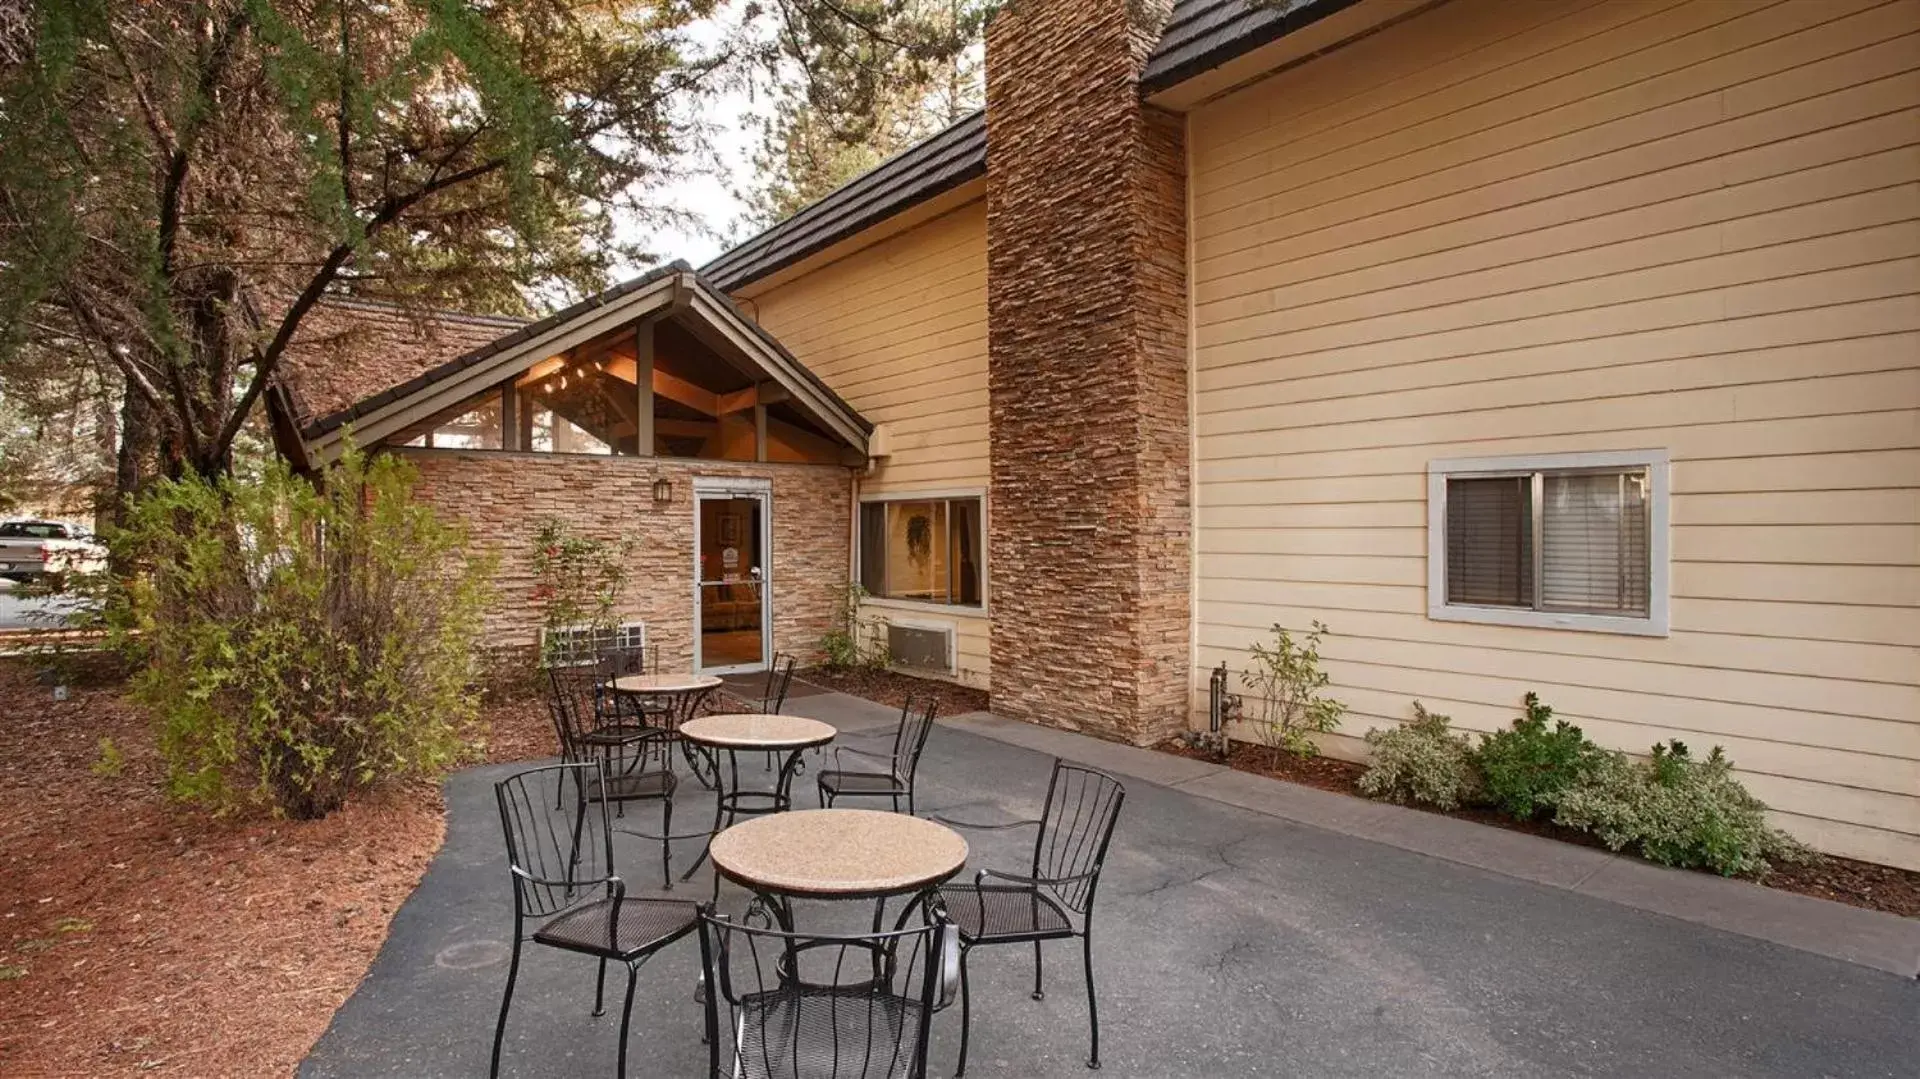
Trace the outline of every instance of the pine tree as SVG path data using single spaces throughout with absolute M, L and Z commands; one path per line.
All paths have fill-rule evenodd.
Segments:
M 774 41 L 761 55 L 761 69 L 773 100 L 771 114 L 761 120 L 752 179 L 741 194 L 749 209 L 742 226 L 766 227 L 788 217 L 887 158 L 955 122 L 979 107 L 984 93 L 980 37 L 993 5 L 982 0 L 880 0 L 853 6 L 848 18 L 822 17 L 818 11 L 782 4 Z
M 152 448 L 169 472 L 227 470 L 235 440 L 305 315 L 327 293 L 351 290 L 421 303 L 498 311 L 523 310 L 544 294 L 598 288 L 612 264 L 635 256 L 612 241 L 616 211 L 654 220 L 673 212 L 652 197 L 674 170 L 690 112 L 720 60 L 689 47 L 685 28 L 711 12 L 713 0 L 646 0 L 583 4 L 568 0 L 175 0 L 165 3 L 66 0 L 34 6 L 28 31 L 12 23 L 0 61 L 0 362 L 10 367 L 32 346 L 66 339 L 125 385 L 125 446 Z

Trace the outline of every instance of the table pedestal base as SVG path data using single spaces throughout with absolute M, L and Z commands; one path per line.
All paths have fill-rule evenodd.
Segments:
M 773 790 L 742 789 L 738 764 L 739 749 L 726 748 L 727 763 L 724 770 L 716 764 L 714 770 L 716 797 L 716 806 L 713 826 L 709 834 L 709 849 L 711 844 L 711 837 L 732 826 L 742 816 L 753 816 L 783 812 L 792 807 L 791 787 L 804 751 L 803 747 L 786 752 Z M 704 865 L 708 857 L 708 850 L 703 848 L 702 853 L 681 879 L 688 880 Z M 717 896 L 719 878 L 716 873 L 715 890 Z M 756 749 L 749 752 L 766 752 Z

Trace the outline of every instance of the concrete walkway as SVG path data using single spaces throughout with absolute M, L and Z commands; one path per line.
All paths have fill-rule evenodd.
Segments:
M 1738 881 L 1667 869 L 1637 858 L 1274 780 L 1225 767 L 977 713 L 950 720 L 954 727 L 1051 755 L 1086 762 L 1118 775 L 1135 777 L 1229 805 L 1619 903 L 1909 977 L 1920 977 L 1920 922 Z
M 1106 1074 L 1128 1076 L 1351 1075 L 1912 1076 L 1920 1053 L 1920 981 L 1888 971 L 1920 955 L 1920 925 L 1703 876 L 1660 871 L 1596 852 L 1223 771 L 1208 765 L 974 715 L 946 722 L 934 733 L 921 772 L 920 809 L 983 824 L 1036 816 L 1051 754 L 1063 754 L 1128 776 L 1129 796 L 1107 867 L 1094 927 Z M 302 1076 L 466 1076 L 483 1074 L 506 961 L 512 907 L 490 784 L 514 768 L 496 766 L 450 777 L 448 838 L 370 972 L 301 1068 Z M 974 959 L 974 1076 L 1085 1076 L 1085 999 L 1072 950 L 1050 951 L 1046 1000 L 1029 1000 L 1032 954 L 1021 947 L 983 951 Z M 593 962 L 530 948 L 509 1025 L 504 1071 L 518 1075 L 605 1074 L 613 1069 L 617 1017 L 591 1018 Z M 635 1014 L 632 1075 L 678 1077 L 702 1073 L 696 946 L 690 940 L 643 970 Z M 849 743 L 874 749 L 888 736 L 893 710 L 833 693 L 796 699 L 792 710 L 837 723 Z M 973 864 L 1020 868 L 1030 832 L 968 832 Z M 657 883 L 653 852 L 635 839 L 619 851 L 634 889 Z M 951 1074 L 959 1016 L 944 1012 L 935 1022 L 934 1074 Z M 1867 928 L 1869 942 L 1843 948 L 1828 935 L 1842 924 Z M 722 908 L 744 907 L 744 894 L 726 888 Z

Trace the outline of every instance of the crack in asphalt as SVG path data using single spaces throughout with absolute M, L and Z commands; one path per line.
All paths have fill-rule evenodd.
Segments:
M 1132 900 L 1148 899 L 1181 887 L 1196 885 L 1221 874 L 1245 869 L 1228 853 L 1249 840 L 1245 837 L 1203 848 L 1203 853 L 1219 864 L 1169 879 L 1140 891 L 1118 893 L 1117 898 Z

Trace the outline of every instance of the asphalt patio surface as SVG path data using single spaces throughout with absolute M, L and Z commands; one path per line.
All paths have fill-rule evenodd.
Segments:
M 1672 873 L 1529 836 L 1495 831 L 1330 795 L 1306 799 L 1285 784 L 976 715 L 941 723 L 920 766 L 919 812 L 991 825 L 1037 816 L 1053 753 L 1121 772 L 1129 791 L 1095 909 L 1094 950 L 1101 1005 L 1103 1074 L 1125 1076 L 1896 1076 L 1920 1075 L 1920 923 L 1691 874 Z M 305 1077 L 484 1075 L 511 937 L 512 903 L 491 783 L 522 765 L 464 771 L 447 780 L 447 840 L 415 895 L 396 913 L 385 949 L 299 1071 Z M 975 1011 L 970 1076 L 1084 1076 L 1086 1006 L 1075 941 L 1049 946 L 1045 1000 L 1031 1001 L 1032 951 L 1024 947 L 984 949 L 970 961 Z M 615 1066 L 618 1008 L 592 1019 L 593 960 L 528 946 L 503 1049 L 503 1075 L 609 1074 Z M 687 937 L 641 971 L 628 1069 L 635 1076 L 685 1077 L 703 1073 L 697 941 Z M 894 711 L 829 692 L 795 699 L 788 710 L 836 723 L 847 745 L 884 748 Z M 969 865 L 1022 869 L 1032 831 L 962 831 L 973 848 Z M 632 891 L 659 887 L 657 846 L 623 838 L 616 856 Z M 958 1047 L 958 1008 L 935 1016 L 930 1074 L 950 1076 Z M 671 894 L 705 899 L 712 879 L 705 872 Z M 748 896 L 726 885 L 719 905 L 738 913 Z M 699 819 L 700 797 L 683 790 L 682 819 Z M 636 827 L 657 827 L 657 809 L 632 810 Z M 813 805 L 811 777 L 801 777 L 799 804 Z M 682 868 L 698 853 L 691 841 L 675 851 Z

